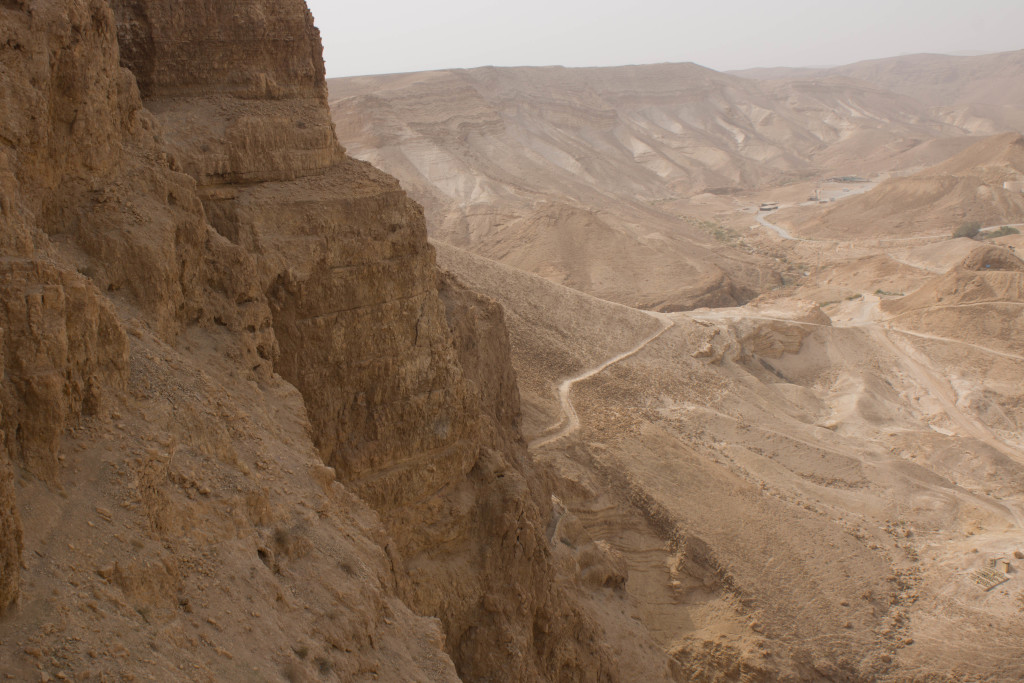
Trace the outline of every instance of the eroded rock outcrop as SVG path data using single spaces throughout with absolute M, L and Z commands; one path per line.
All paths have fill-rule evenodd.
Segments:
M 21 555 L 23 551 L 22 530 L 20 515 L 15 495 L 13 467 L 8 454 L 3 434 L 0 432 L 0 615 L 18 597 L 19 588 Z M 0 354 L 3 349 L 2 343 L 3 338 L 0 332 Z
M 455 681 L 436 620 L 414 616 L 398 598 L 381 526 L 365 504 L 327 479 L 308 433 L 298 393 L 271 375 L 277 345 L 254 257 L 210 228 L 193 181 L 167 152 L 158 123 L 142 105 L 132 72 L 120 67 L 114 14 L 101 0 L 63 0 L 56 2 L 5 2 L 0 11 L 0 295 L 4 348 L 0 466 L 0 613 L 0 660 L 11 677 L 107 678 L 140 675 L 159 679 L 305 677 L 331 672 L 345 681 L 372 674 L 398 680 Z M 271 399 L 272 413 L 259 406 Z
M 0 32 L 5 40 L 0 56 L 0 218 L 0 289 L 3 301 L 0 318 L 5 334 L 2 424 L 9 454 L 23 472 L 52 482 L 57 478 L 61 435 L 83 415 L 97 414 L 105 402 L 124 390 L 128 369 L 128 341 L 110 302 L 127 297 L 158 333 L 169 340 L 188 325 L 222 318 L 257 318 L 237 302 L 246 288 L 244 276 L 216 282 L 225 265 L 246 256 L 207 227 L 191 178 L 179 172 L 161 144 L 153 117 L 142 106 L 132 73 L 119 67 L 115 17 L 108 5 L 100 0 L 55 2 L 9 2 L 0 7 Z M 254 356 L 258 345 L 242 333 L 236 341 L 239 348 Z M 16 586 L 16 576 L 6 571 L 4 584 Z M 17 544 L 5 544 L 5 553 L 14 558 Z M 3 522 L 8 529 L 18 528 L 14 515 Z M 264 303 L 261 317 L 270 318 Z
M 29 473 L 53 482 L 58 472 L 59 440 L 67 427 L 83 414 L 94 414 L 101 408 L 105 393 L 123 391 L 127 375 L 128 349 L 126 336 L 107 303 L 86 279 L 45 262 L 25 259 L 7 262 L 0 272 L 0 325 L 5 331 L 3 402 L 2 424 L 4 432 L 15 437 L 8 440 L 8 448 L 13 458 Z
M 16 675 L 41 666 L 52 674 L 113 675 L 112 641 L 123 642 L 138 673 L 183 679 L 334 675 L 344 680 L 455 680 L 450 654 L 464 680 L 612 680 L 614 671 L 596 628 L 556 586 L 545 532 L 551 495 L 525 454 L 503 320 L 499 307 L 442 278 L 427 241 L 422 212 L 390 177 L 344 155 L 329 122 L 318 33 L 300 0 L 208 3 L 155 0 L 16 1 L 0 5 L 3 78 L 0 160 L 4 365 L 2 426 L 10 455 L 0 460 L 0 606 L 17 600 L 19 565 L 33 578 L 22 601 L 34 606 L 0 624 L 0 641 Z M 65 642 L 56 635 L 70 628 L 87 635 Z
M 1012 250 L 996 245 L 987 245 L 974 249 L 960 265 L 963 269 L 971 271 L 1001 271 L 1024 272 L 1024 263 Z
M 214 227 L 257 258 L 260 281 L 270 303 L 280 356 L 274 368 L 303 392 L 315 441 L 326 463 L 380 514 L 398 552 L 400 593 L 416 611 L 441 617 L 450 650 L 464 677 L 483 681 L 499 670 L 507 680 L 539 680 L 575 670 L 575 677 L 598 679 L 606 668 L 591 627 L 550 589 L 550 567 L 543 535 L 548 496 L 535 477 L 528 477 L 514 410 L 498 410 L 507 394 L 480 405 L 482 383 L 467 382 L 465 363 L 482 363 L 480 354 L 457 353 L 450 328 L 475 324 L 456 315 L 449 319 L 438 293 L 438 273 L 420 208 L 410 201 L 394 180 L 367 165 L 345 157 L 333 137 L 321 80 L 311 88 L 277 89 L 237 92 L 251 99 L 222 99 L 241 83 L 291 83 L 298 67 L 291 61 L 277 62 L 269 44 L 253 43 L 248 76 L 232 71 L 191 80 L 188 68 L 162 79 L 146 100 L 162 124 L 178 161 L 194 176 Z M 214 16 L 175 7 L 173 25 L 182 27 L 178 36 L 153 34 L 151 50 L 140 32 L 132 32 L 127 64 L 209 30 L 245 33 L 246 18 L 223 12 Z M 302 2 L 285 3 L 295 17 L 283 23 L 285 33 L 305 25 L 293 39 L 309 43 L 291 52 L 319 60 L 317 36 Z M 200 43 L 205 59 L 220 59 L 218 42 Z M 490 362 L 510 373 L 507 354 Z M 498 322 L 490 331 L 491 340 L 506 334 Z M 225 134 L 206 126 L 213 119 Z M 195 100 L 204 87 L 211 97 Z

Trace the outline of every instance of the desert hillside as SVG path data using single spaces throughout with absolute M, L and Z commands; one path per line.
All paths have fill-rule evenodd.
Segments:
M 962 131 L 928 116 L 928 107 L 892 92 L 839 78 L 765 84 L 716 72 L 690 63 L 600 69 L 492 68 L 330 80 L 331 107 L 340 138 L 351 153 L 393 173 L 425 208 L 432 237 L 596 296 L 634 306 L 667 310 L 739 304 L 780 283 L 777 264 L 721 237 L 689 201 L 695 197 L 728 198 L 737 193 L 831 175 L 870 174 L 915 151 L 930 165 L 955 152 L 929 145 L 933 140 L 962 136 Z
M 977 248 L 966 258 L 942 276 L 931 279 L 905 297 L 886 302 L 885 309 L 903 329 L 959 340 L 965 344 L 993 350 L 996 355 L 1003 354 L 1009 357 L 1024 355 L 1023 320 L 1020 307 L 1024 304 L 1024 263 L 1013 252 L 1002 246 L 993 245 Z
M 304 2 L 15 1 L 0 5 L 0 29 L 5 37 L 0 66 L 0 281 L 3 373 L 0 385 L 0 670 L 12 680 L 194 680 L 489 681 L 498 670 L 505 681 L 628 681 L 618 662 L 644 660 L 643 678 L 671 680 L 670 656 L 652 647 L 627 610 L 598 615 L 586 596 L 613 590 L 581 580 L 578 557 L 597 572 L 614 564 L 599 548 L 555 549 L 546 532 L 555 517 L 549 478 L 530 458 L 520 430 L 519 399 L 501 308 L 439 272 L 421 211 L 392 177 L 345 154 L 332 132 L 318 31 Z M 604 633 L 620 622 L 633 636 L 611 643 Z
M 947 220 L 1007 221 L 1019 215 L 1024 142 L 1017 132 L 982 138 L 924 91 L 897 95 L 898 66 L 757 80 L 685 64 L 593 69 L 476 69 L 326 81 L 320 34 L 302 0 L 6 0 L 0 4 L 0 502 L 0 673 L 12 680 L 562 683 L 837 681 L 1024 681 L 1024 328 L 1024 237 L 1007 230 L 953 240 Z M 1015 108 L 1012 55 L 961 76 L 921 75 L 921 86 L 964 85 L 963 107 Z
M 824 178 L 671 197 L 652 204 L 713 235 L 721 245 L 768 260 L 783 277 L 760 288 L 761 296 L 741 307 L 725 307 L 723 298 L 685 313 L 660 304 L 647 313 L 599 299 L 587 277 L 599 257 L 630 264 L 636 253 L 623 244 L 602 255 L 584 240 L 603 241 L 610 211 L 566 211 L 547 202 L 543 229 L 523 230 L 523 218 L 509 210 L 501 227 L 465 223 L 461 239 L 435 233 L 440 264 L 468 286 L 498 300 L 506 310 L 527 435 L 538 462 L 551 468 L 560 517 L 554 532 L 566 549 L 597 542 L 619 558 L 616 574 L 589 573 L 622 586 L 646 632 L 688 680 L 712 680 L 724 669 L 753 680 L 1016 680 L 1024 615 L 1015 573 L 1022 547 L 1021 355 L 1017 346 L 1020 299 L 1014 234 L 987 242 L 951 238 L 952 229 L 971 219 L 990 225 L 1019 222 L 1019 192 L 1008 186 L 1020 174 L 1018 133 L 978 138 L 961 132 L 886 142 L 896 127 L 860 132 L 822 147 L 810 163 L 878 164 L 873 182 Z M 371 104 L 354 94 L 349 105 L 379 112 L 394 97 L 386 89 L 427 88 L 423 80 L 453 78 L 449 72 L 383 77 Z M 465 136 L 448 138 L 446 149 L 463 150 L 512 124 L 476 132 L 463 120 Z M 682 270 L 671 278 L 645 277 L 662 294 L 693 279 Z M 476 177 L 468 164 L 446 167 L 448 184 Z M 426 163 L 408 180 L 415 188 L 436 166 Z M 379 149 L 395 151 L 405 139 L 397 130 Z M 768 199 L 788 207 L 777 213 L 756 211 Z M 479 212 L 504 201 L 482 192 Z M 607 609 L 599 595 L 588 602 L 599 613 Z M 421 140 L 436 129 L 421 125 L 414 134 Z M 800 88 L 799 84 L 772 82 L 763 88 Z M 529 99 L 524 85 L 508 98 Z M 995 569 L 1010 561 L 1010 575 Z
M 1020 438 L 1020 382 L 1024 359 L 1014 342 L 1021 301 L 1019 262 L 1005 247 L 980 247 L 943 275 L 913 274 L 921 290 L 903 299 L 872 295 L 868 278 L 849 301 L 827 307 L 832 318 L 811 302 L 786 299 L 735 309 L 693 311 L 636 326 L 615 304 L 588 302 L 559 287 L 449 247 L 440 247 L 441 264 L 505 305 L 524 405 L 536 405 L 533 450 L 559 473 L 555 491 L 565 510 L 566 527 L 582 530 L 621 555 L 628 577 L 623 589 L 638 603 L 640 620 L 693 680 L 725 665 L 757 680 L 955 680 L 961 674 L 981 680 L 1019 679 L 1024 614 L 1016 581 L 987 590 L 976 582 L 992 560 L 1022 551 L 1021 513 L 1024 466 Z M 567 397 L 579 422 L 565 433 L 566 415 L 552 403 L 563 379 L 581 375 L 588 353 L 592 368 L 640 344 L 640 351 L 573 385 Z M 609 345 L 608 331 L 631 336 Z
M 826 207 L 812 206 L 784 210 L 771 220 L 800 235 L 813 238 L 848 240 L 861 238 L 951 234 L 963 223 L 974 222 L 985 227 L 1024 224 L 1024 195 L 1016 185 L 1024 178 L 1024 137 L 1016 133 L 1005 133 L 981 140 L 948 160 L 909 176 L 889 179 L 865 194 Z
M 767 68 L 730 72 L 736 75 L 763 80 L 777 80 L 842 77 L 872 84 L 890 91 L 902 93 L 932 108 L 933 115 L 947 122 L 976 134 L 991 134 L 1009 130 L 1024 132 L 1024 50 L 976 56 L 959 56 L 936 54 L 920 54 L 873 60 L 827 69 L 779 69 Z

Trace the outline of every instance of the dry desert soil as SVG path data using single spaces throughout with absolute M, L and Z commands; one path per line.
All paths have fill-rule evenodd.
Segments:
M 319 31 L 302 0 L 6 0 L 0 3 L 0 647 L 0 673 L 9 680 L 570 683 L 817 681 L 1024 681 L 1024 247 L 1024 95 L 1021 52 L 968 58 L 921 54 L 830 69 L 719 73 L 690 63 L 592 69 L 488 68 L 326 80 Z M 951 234 L 965 222 L 982 229 L 973 239 Z

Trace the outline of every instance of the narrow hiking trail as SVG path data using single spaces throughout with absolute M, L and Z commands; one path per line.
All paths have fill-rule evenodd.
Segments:
M 886 351 L 896 362 L 905 379 L 935 401 L 950 422 L 955 434 L 976 439 L 1024 466 L 1024 455 L 1018 445 L 1005 441 L 976 416 L 960 407 L 956 391 L 942 371 L 935 367 L 931 359 L 910 341 L 915 337 L 969 346 L 983 352 L 1023 362 L 1024 357 L 957 340 L 896 328 L 880 312 L 880 296 L 864 293 L 860 301 L 850 302 L 832 321 L 832 329 L 858 329 L 867 334 L 876 348 Z M 994 501 L 970 492 L 956 492 L 955 496 L 1004 515 L 1017 529 L 1024 529 L 1024 510 L 1019 505 L 1005 501 Z M 724 309 L 688 315 L 697 320 L 724 322 L 730 319 L 765 320 L 823 328 L 830 327 L 822 324 L 770 316 L 743 314 L 738 309 Z
M 1009 353 L 996 350 L 989 347 L 960 340 L 899 328 L 891 325 L 887 325 L 888 329 L 901 334 L 920 338 L 965 346 L 973 348 L 988 354 L 1018 361 L 1024 361 L 1024 356 Z
M 635 347 L 609 359 L 603 363 L 582 373 L 563 381 L 559 386 L 558 393 L 562 414 L 558 422 L 550 426 L 538 437 L 529 443 L 529 448 L 537 448 L 542 447 L 568 436 L 577 431 L 580 426 L 580 421 L 577 413 L 569 397 L 572 387 L 577 383 L 584 381 L 597 375 L 612 366 L 637 354 L 669 330 L 674 327 L 675 323 L 668 314 L 647 312 L 652 316 L 659 319 L 663 325 L 661 329 L 641 342 Z
M 900 360 L 903 369 L 911 380 L 936 400 L 962 435 L 977 438 L 1015 461 L 1024 464 L 1024 454 L 1000 438 L 978 418 L 960 409 L 956 393 L 945 374 L 934 367 L 931 360 L 924 351 L 912 344 L 906 337 L 915 337 L 968 346 L 987 353 L 1024 362 L 1024 358 L 967 342 L 907 330 L 893 326 L 890 320 L 884 319 L 879 308 L 880 300 L 879 296 L 866 294 L 847 320 L 833 321 L 835 327 L 857 327 L 867 330 L 879 347 L 887 350 Z M 894 334 L 907 336 L 903 338 L 893 338 Z

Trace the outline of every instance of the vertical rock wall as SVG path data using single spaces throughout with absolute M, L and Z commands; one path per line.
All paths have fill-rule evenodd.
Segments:
M 122 62 L 138 77 L 147 108 L 155 115 L 174 162 L 192 176 L 213 228 L 253 260 L 259 299 L 269 304 L 273 341 L 258 354 L 301 391 L 320 454 L 346 484 L 379 513 L 391 540 L 400 594 L 415 611 L 442 619 L 449 651 L 466 681 L 607 680 L 612 667 L 591 625 L 555 587 L 544 529 L 550 513 L 550 495 L 533 471 L 519 433 L 505 331 L 495 307 L 448 283 L 446 301 L 439 294 L 439 275 L 420 210 L 388 175 L 345 156 L 334 137 L 327 106 L 319 37 L 301 0 L 206 3 L 156 0 L 114 0 Z
M 112 246 L 100 230 L 89 230 L 97 214 L 81 209 L 95 200 L 89 179 L 114 175 L 123 159 L 123 128 L 141 104 L 132 98 L 132 76 L 117 68 L 113 15 L 103 2 L 35 3 L 16 1 L 0 5 L 0 232 L 0 316 L 4 345 L 0 394 L 3 447 L 0 457 L 0 612 L 18 598 L 22 535 L 14 482 L 14 468 L 51 482 L 57 474 L 60 436 L 80 415 L 100 411 L 106 394 L 124 389 L 127 345 L 123 332 L 92 284 L 58 256 L 53 240 L 60 240 L 79 251 L 84 263 L 88 251 Z M 90 239 L 81 239 L 84 230 L 91 233 Z
M 250 368 L 269 375 L 274 346 L 268 308 L 257 287 L 251 257 L 208 227 L 193 182 L 167 153 L 153 116 L 143 107 L 133 74 L 120 66 L 115 17 L 104 0 L 62 0 L 58 2 L 11 1 L 0 4 L 0 319 L 5 349 L 0 395 L 0 423 L 6 446 L 0 467 L 0 555 L 4 569 L 0 602 L 5 605 L 17 597 L 20 535 L 13 472 L 55 483 L 58 474 L 62 435 L 84 415 L 97 415 L 124 390 L 128 374 L 128 341 L 114 308 L 115 301 L 128 305 L 168 342 L 189 325 L 219 321 L 236 326 L 235 353 Z
M 247 2 L 183 3 L 177 0 L 112 0 L 118 15 L 118 31 L 123 63 L 130 67 L 145 98 L 193 95 L 207 97 L 214 93 L 258 99 L 317 97 L 324 86 L 325 72 L 318 38 L 308 9 L 293 2 Z
M 500 308 L 440 276 L 420 209 L 386 174 L 345 156 L 330 124 L 318 34 L 302 1 L 12 0 L 0 4 L 0 228 L 0 320 L 4 344 L 0 426 L 0 610 L 17 600 L 23 544 L 22 519 L 39 535 L 46 516 L 19 514 L 17 498 L 27 485 L 48 496 L 66 474 L 60 449 L 79 420 L 136 401 L 152 416 L 173 405 L 169 432 L 189 431 L 176 421 L 209 409 L 213 389 L 180 384 L 186 373 L 154 359 L 184 352 L 193 363 L 211 362 L 180 339 L 202 338 L 258 399 L 261 386 L 275 386 L 275 371 L 298 388 L 323 462 L 313 473 L 329 495 L 332 471 L 380 516 L 392 575 L 385 578 L 384 550 L 365 553 L 378 582 L 359 586 L 368 599 L 351 608 L 365 616 L 367 633 L 338 634 L 328 610 L 314 637 L 357 646 L 368 667 L 387 658 L 372 635 L 388 629 L 388 604 L 438 618 L 462 678 L 474 681 L 609 680 L 613 669 L 595 628 L 556 587 L 546 535 L 551 495 L 532 468 L 519 432 L 517 398 Z M 204 477 L 235 483 L 224 489 L 264 500 L 251 466 L 238 459 L 236 446 L 209 425 L 187 437 L 197 452 L 222 453 L 216 458 L 192 457 L 164 436 L 154 436 L 140 413 L 136 427 L 116 425 L 134 454 L 100 450 L 123 475 L 123 509 L 138 508 L 155 543 L 146 562 L 92 571 L 86 580 L 122 589 L 126 603 L 161 612 L 180 608 L 197 550 L 196 530 L 239 546 L 222 564 L 278 574 L 293 562 L 287 583 L 295 596 L 318 594 L 337 563 L 313 544 L 297 552 L 288 529 L 265 529 L 290 514 L 283 494 L 291 485 L 306 507 L 319 496 L 284 463 L 276 475 L 274 500 L 223 526 L 220 489 L 197 482 Z M 350 545 L 333 536 L 362 503 L 348 493 L 317 502 L 323 522 L 309 525 L 334 550 Z M 86 543 L 52 541 L 58 548 L 104 556 L 113 540 L 105 534 Z M 437 658 L 435 641 L 391 639 L 391 645 Z M 255 450 L 251 461 L 267 468 L 277 455 Z M 98 435 L 114 429 L 102 419 L 91 424 Z M 400 628 L 415 631 L 415 618 L 402 616 Z M 255 443 L 278 443 L 272 429 Z M 101 505 L 103 524 L 118 517 Z
M 44 262 L 26 259 L 7 262 L 0 271 L 0 325 L 5 331 L 4 380 L 0 385 L 3 401 L 2 423 L 5 433 L 15 436 L 8 443 L 8 451 L 27 472 L 50 481 L 55 480 L 58 469 L 59 441 L 66 428 L 82 414 L 94 414 L 100 409 L 105 392 L 123 391 L 127 371 L 128 349 L 126 337 L 110 309 L 85 279 Z
M 19 592 L 20 566 L 23 547 L 21 520 L 15 493 L 13 467 L 7 451 L 5 434 L 0 431 L 0 615 L 4 612 L 12 602 L 17 599 Z M 0 330 L 0 360 L 3 356 L 3 334 Z

